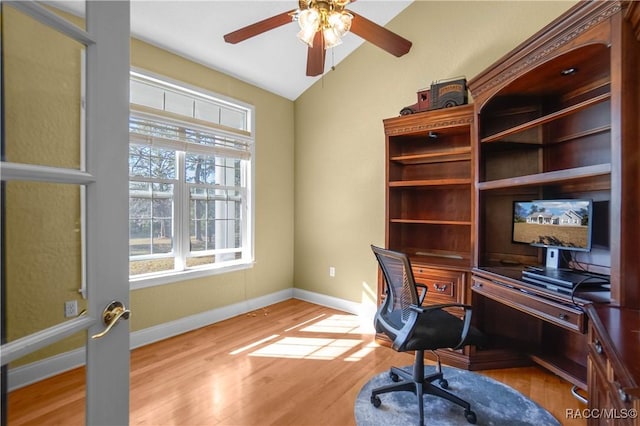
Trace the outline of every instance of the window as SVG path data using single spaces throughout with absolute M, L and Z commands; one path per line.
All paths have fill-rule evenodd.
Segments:
M 134 282 L 144 281 L 152 284 L 173 281 L 176 275 L 207 273 L 250 265 L 253 261 L 252 234 L 253 221 L 251 192 L 254 138 L 252 132 L 253 107 L 238 102 L 230 101 L 205 92 L 138 73 L 132 71 L 130 93 L 131 98 L 129 160 L 129 243 L 130 279 Z

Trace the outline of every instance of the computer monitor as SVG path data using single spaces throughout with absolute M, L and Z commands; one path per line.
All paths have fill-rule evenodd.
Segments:
M 564 199 L 560 200 L 515 201 L 513 205 L 513 217 L 512 238 L 513 242 L 530 244 L 534 246 L 547 248 L 547 268 L 558 268 L 558 250 L 580 251 L 587 252 L 591 250 L 592 225 L 592 215 L 593 205 L 592 200 L 584 199 Z

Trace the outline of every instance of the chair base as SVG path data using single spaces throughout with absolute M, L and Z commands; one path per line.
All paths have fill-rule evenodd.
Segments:
M 467 421 L 472 424 L 476 423 L 477 419 L 468 402 L 445 390 L 448 386 L 448 382 L 443 375 L 439 358 L 437 358 L 437 367 L 435 373 L 425 376 L 424 373 L 424 350 L 415 351 L 415 359 L 412 373 L 396 367 L 392 367 L 389 374 L 391 378 L 395 383 L 377 388 L 372 390 L 371 397 L 371 402 L 376 408 L 381 405 L 381 401 L 378 395 L 391 392 L 400 391 L 408 391 L 413 393 L 417 396 L 420 421 L 420 425 L 424 425 L 424 413 L 423 396 L 426 394 L 437 396 L 443 398 L 464 408 L 464 414 Z M 438 381 L 439 386 L 434 384 L 435 381 Z

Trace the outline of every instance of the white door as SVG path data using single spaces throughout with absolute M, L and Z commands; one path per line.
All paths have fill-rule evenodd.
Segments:
M 31 1 L 21 0 L 15 2 L 2 1 L 2 160 L 0 167 L 2 186 L 2 344 L 0 354 L 5 381 L 13 372 L 34 365 L 46 365 L 46 360 L 59 360 L 71 353 L 86 357 L 86 423 L 93 425 L 127 425 L 129 416 L 129 346 L 128 229 L 128 187 L 127 176 L 129 57 L 129 3 L 125 1 L 86 1 L 83 20 Z M 110 305 L 107 321 L 118 321 L 103 337 L 95 338 L 106 329 L 103 312 Z

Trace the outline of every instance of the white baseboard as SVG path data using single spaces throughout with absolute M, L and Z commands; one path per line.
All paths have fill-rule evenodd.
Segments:
M 227 319 L 250 312 L 257 309 L 293 298 L 293 289 L 287 289 L 278 292 L 215 309 L 155 326 L 131 333 L 130 343 L 131 349 L 133 349 L 171 337 L 206 326 Z
M 9 369 L 7 376 L 7 380 L 8 392 L 70 370 L 84 365 L 86 360 L 85 353 L 85 347 L 74 350 L 50 357 L 40 361 Z
M 220 308 L 215 309 L 130 333 L 130 348 L 133 349 L 190 331 L 267 306 L 286 300 L 294 298 L 329 307 L 364 317 L 365 321 L 374 315 L 370 308 L 358 303 L 304 290 L 292 288 Z M 85 348 L 80 348 L 36 362 L 10 369 L 7 378 L 8 391 L 11 391 L 81 366 L 85 364 Z
M 335 309 L 344 311 L 362 317 L 365 321 L 369 319 L 372 321 L 377 307 L 374 305 L 369 306 L 362 303 L 354 302 L 305 290 L 293 288 L 293 295 L 294 298 L 310 302 L 318 305 L 325 306 Z

